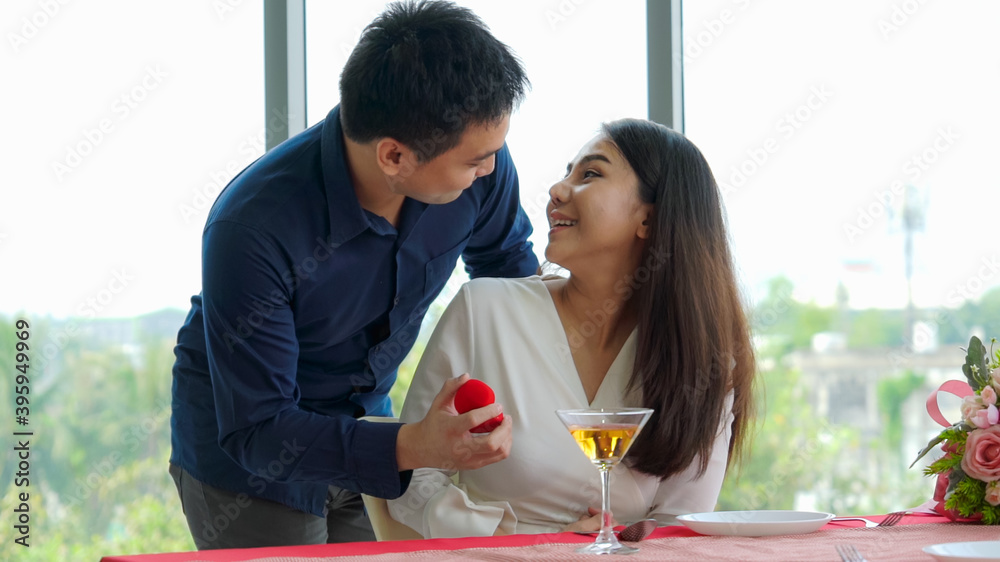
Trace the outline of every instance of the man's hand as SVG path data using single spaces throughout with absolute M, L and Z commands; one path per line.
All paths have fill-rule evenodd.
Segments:
M 502 424 L 488 434 L 471 434 L 470 430 L 502 413 L 502 406 L 496 403 L 461 414 L 454 408 L 454 399 L 457 389 L 470 378 L 467 373 L 459 377 L 448 380 L 435 398 L 427 415 L 419 422 L 403 425 L 398 432 L 396 446 L 397 464 L 400 471 L 426 467 L 450 470 L 471 470 L 503 460 L 509 455 L 512 441 L 512 421 L 506 414 Z

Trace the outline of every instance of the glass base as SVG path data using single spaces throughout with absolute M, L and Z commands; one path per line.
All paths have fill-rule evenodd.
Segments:
M 612 541 L 605 541 L 595 542 L 585 546 L 576 549 L 574 552 L 586 554 L 608 554 L 625 555 L 639 552 L 638 548 L 626 546 L 616 540 Z

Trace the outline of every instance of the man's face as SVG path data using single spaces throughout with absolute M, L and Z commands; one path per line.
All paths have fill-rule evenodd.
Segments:
M 408 149 L 401 154 L 401 164 L 399 173 L 388 177 L 389 189 L 394 193 L 412 198 L 428 204 L 441 204 L 453 201 L 478 178 L 492 173 L 495 165 L 495 155 L 502 147 L 509 128 L 509 114 L 494 124 L 470 125 L 464 132 L 458 145 L 428 161 L 419 162 L 415 151 Z

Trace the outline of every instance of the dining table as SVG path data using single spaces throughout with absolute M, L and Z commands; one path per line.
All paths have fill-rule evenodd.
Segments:
M 1000 540 L 1000 528 L 974 523 L 955 522 L 934 513 L 915 512 L 907 515 L 895 526 L 866 527 L 865 522 L 856 520 L 831 521 L 810 533 L 763 536 L 700 535 L 682 524 L 656 528 L 645 540 L 628 544 L 639 547 L 639 552 L 626 557 L 631 560 L 808 561 L 841 561 L 836 546 L 851 544 L 869 561 L 935 561 L 935 557 L 925 552 L 924 547 L 946 543 Z M 441 562 L 463 560 L 539 560 L 554 561 L 591 559 L 593 555 L 577 554 L 575 548 L 593 541 L 593 537 L 570 532 L 546 534 L 412 540 L 253 548 L 104 556 L 101 562 L 252 562 L 391 561 L 396 560 Z M 880 522 L 886 515 L 863 516 L 873 522 Z

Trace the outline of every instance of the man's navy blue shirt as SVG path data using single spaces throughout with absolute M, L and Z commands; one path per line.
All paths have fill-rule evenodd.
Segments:
M 329 484 L 390 499 L 406 490 L 411 472 L 398 470 L 394 449 L 399 425 L 358 422 L 356 417 L 392 415 L 388 393 L 395 380 L 397 367 L 412 347 L 427 307 L 443 288 L 461 255 L 471 276 L 519 277 L 534 274 L 539 264 L 527 239 L 532 228 L 519 202 L 517 175 L 506 146 L 497 154 L 494 173 L 476 180 L 455 202 L 433 206 L 406 198 L 397 227 L 360 207 L 345 159 L 338 107 L 326 119 L 270 151 L 238 175 L 218 197 L 203 232 L 202 293 L 192 298 L 192 308 L 178 336 L 174 369 L 171 460 L 208 485 L 272 500 L 322 517 Z

